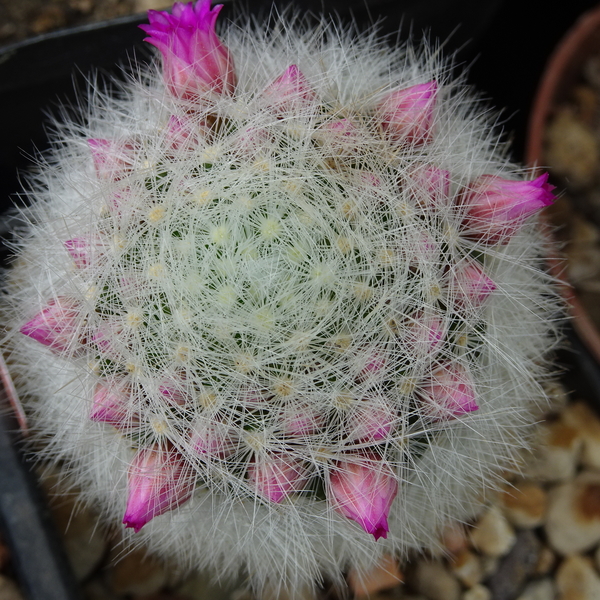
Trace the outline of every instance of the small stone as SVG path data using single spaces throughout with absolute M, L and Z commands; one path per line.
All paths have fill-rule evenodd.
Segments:
M 579 85 L 574 89 L 572 94 L 577 108 L 577 114 L 581 121 L 589 127 L 593 126 L 594 121 L 597 113 L 598 105 L 598 97 L 595 90 L 588 86 L 584 85 Z
M 403 582 L 403 575 L 399 568 L 397 560 L 389 555 L 385 555 L 380 562 L 380 564 L 367 573 L 360 575 L 356 570 L 351 570 L 348 576 L 348 584 L 356 597 L 370 596 L 375 593 L 398 586 Z
M 111 558 L 114 562 L 108 570 L 107 580 L 111 589 L 118 594 L 126 594 L 149 595 L 159 592 L 167 582 L 167 572 L 159 562 L 151 558 L 141 550 L 133 550 L 123 557 L 119 554 Z
M 205 600 L 209 598 L 224 598 L 235 589 L 240 587 L 240 581 L 237 581 L 232 578 L 224 578 L 217 581 L 207 573 L 201 572 L 196 572 L 184 580 L 176 586 L 175 591 L 188 600 Z
M 522 528 L 534 528 L 539 526 L 543 523 L 547 505 L 546 492 L 541 486 L 533 482 L 523 481 L 511 486 L 506 487 L 500 497 L 500 499 L 504 514 L 512 525 Z
M 555 600 L 556 596 L 556 586 L 553 580 L 549 578 L 545 578 L 537 581 L 530 582 L 516 600 Z
M 300 589 L 289 590 L 278 588 L 274 585 L 264 587 L 260 595 L 251 596 L 251 600 L 317 600 L 316 592 L 307 586 Z M 204 598 L 215 598 L 215 596 L 207 596 Z
M 515 542 L 516 536 L 514 531 L 498 507 L 492 506 L 489 510 L 480 517 L 471 533 L 471 541 L 476 549 L 489 556 L 497 557 L 502 556 L 509 552 Z
M 467 590 L 463 594 L 460 600 L 492 600 L 492 596 L 491 592 L 488 588 L 480 584 L 478 584 Z
M 549 501 L 545 527 L 547 538 L 551 547 L 562 555 L 570 555 L 588 551 L 594 548 L 600 541 L 600 473 L 585 470 L 572 481 L 558 486 L 549 491 L 548 499 Z
M 441 536 L 441 543 L 445 551 L 451 555 L 455 555 L 468 548 L 468 536 L 466 526 L 465 524 L 454 521 L 445 526 Z
M 535 534 L 530 530 L 520 530 L 517 536 L 516 541 L 509 553 L 501 559 L 497 569 L 487 580 L 487 584 L 492 593 L 494 600 L 513 600 L 524 586 L 526 581 L 535 570 L 538 560 L 541 543 Z
M 437 561 L 420 560 L 416 566 L 413 576 L 413 585 L 417 592 L 430 600 L 459 600 L 461 593 L 461 587 L 458 581 L 441 562 Z
M 481 562 L 484 580 L 491 576 L 497 569 L 500 562 L 500 558 L 486 555 L 481 555 Z
M 578 401 L 568 406 L 563 414 L 563 418 L 566 423 L 576 428 L 583 440 L 583 445 L 581 453 L 580 462 L 584 467 L 592 469 L 600 470 L 600 417 L 592 410 L 588 404 L 582 401 Z
M 540 550 L 538 558 L 538 562 L 535 569 L 534 574 L 536 576 L 544 576 L 549 574 L 554 568 L 556 564 L 557 559 L 556 555 L 549 547 L 544 545 Z
M 30 25 L 30 29 L 32 33 L 37 35 L 66 26 L 66 16 L 62 7 L 55 5 L 44 5 L 39 12 Z
M 15 582 L 7 576 L 0 574 L 0 600 L 24 600 L 24 597 Z
M 480 558 L 475 554 L 469 550 L 465 549 L 454 556 L 450 563 L 451 570 L 454 574 L 465 587 L 471 588 L 482 581 L 483 577 L 483 571 Z
M 557 570 L 556 581 L 559 593 L 558 600 L 598 600 L 600 597 L 600 578 L 594 568 L 590 559 L 579 555 L 574 555 L 564 560 Z
M 554 421 L 542 424 L 536 433 L 536 439 L 533 445 L 534 450 L 533 454 L 526 463 L 523 474 L 530 479 L 543 482 L 560 482 L 567 481 L 573 478 L 575 474 L 583 442 L 576 428 L 559 419 Z
M 171 8 L 172 2 L 168 0 L 135 0 L 134 5 L 134 12 L 145 12 L 149 10 L 162 10 L 166 9 Z
M 545 162 L 558 174 L 568 180 L 569 186 L 578 189 L 588 187 L 593 183 L 599 158 L 598 143 L 592 131 L 574 115 L 572 110 L 568 108 L 563 108 L 557 114 L 546 130 L 546 140 Z

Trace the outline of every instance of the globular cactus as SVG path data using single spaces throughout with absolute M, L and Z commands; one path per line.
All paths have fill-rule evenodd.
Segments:
M 336 582 L 347 567 L 365 571 L 385 554 L 434 547 L 446 522 L 471 516 L 499 470 L 511 468 L 516 451 L 525 444 L 533 409 L 545 400 L 542 383 L 548 376 L 547 351 L 556 344 L 560 301 L 541 261 L 546 243 L 535 214 L 554 199 L 545 174 L 535 178 L 509 162 L 488 112 L 428 45 L 390 47 L 372 31 L 362 35 L 327 22 L 313 30 L 298 18 L 265 31 L 258 25 L 237 25 L 216 36 L 215 22 L 220 9 L 200 0 L 193 4 L 175 4 L 172 14 L 151 10 L 146 40 L 158 48 L 163 59 L 112 96 L 92 86 L 80 120 L 56 123 L 56 146 L 32 180 L 32 207 L 23 213 L 27 224 L 12 271 L 7 275 L 5 311 L 10 325 L 5 345 L 44 457 L 59 462 L 110 523 L 123 522 L 126 537 L 189 567 L 213 566 L 222 574 L 243 569 L 258 588 L 266 584 L 297 590 L 325 576 Z

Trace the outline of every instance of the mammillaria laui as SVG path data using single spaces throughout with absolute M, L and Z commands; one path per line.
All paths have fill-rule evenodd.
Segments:
M 368 569 L 385 553 L 432 547 L 449 518 L 468 519 L 497 472 L 509 467 L 531 420 L 530 410 L 545 399 L 541 384 L 547 376 L 546 352 L 555 344 L 559 305 L 550 277 L 541 270 L 544 241 L 535 214 L 554 198 L 544 175 L 534 180 L 507 161 L 491 125 L 460 82 L 450 81 L 445 65 L 425 48 L 392 47 L 372 36 L 325 26 L 318 35 L 299 19 L 272 34 L 253 26 L 231 28 L 218 38 L 214 25 L 220 9 L 200 0 L 193 4 L 175 4 L 172 15 L 151 10 L 146 39 L 160 50 L 163 65 L 113 98 L 93 90 L 86 123 L 58 123 L 62 143 L 33 181 L 35 201 L 25 215 L 29 227 L 7 283 L 8 353 L 46 457 L 61 462 L 110 523 L 123 522 L 127 539 L 193 567 L 212 566 L 223 572 L 245 568 L 252 583 L 300 590 L 325 575 L 336 582 L 346 568 Z

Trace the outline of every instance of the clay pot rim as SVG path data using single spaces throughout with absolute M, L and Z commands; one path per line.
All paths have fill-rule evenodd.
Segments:
M 534 100 L 528 127 L 527 144 L 525 156 L 526 162 L 540 174 L 543 151 L 544 132 L 548 121 L 558 104 L 566 98 L 566 93 L 576 80 L 585 59 L 593 53 L 600 54 L 600 6 L 583 14 L 560 42 L 548 61 Z M 561 292 L 567 303 L 573 318 L 573 325 L 577 333 L 599 364 L 600 362 L 600 331 L 588 315 L 573 288 L 565 279 L 564 270 L 566 259 L 553 259 L 548 261 L 550 273 L 560 280 Z

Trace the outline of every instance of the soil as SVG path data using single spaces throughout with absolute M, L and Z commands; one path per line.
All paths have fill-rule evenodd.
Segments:
M 0 45 L 5 45 L 21 41 L 27 38 L 44 34 L 57 30 L 144 12 L 150 9 L 163 9 L 169 7 L 172 3 L 167 0 L 11 0 L 0 0 Z

